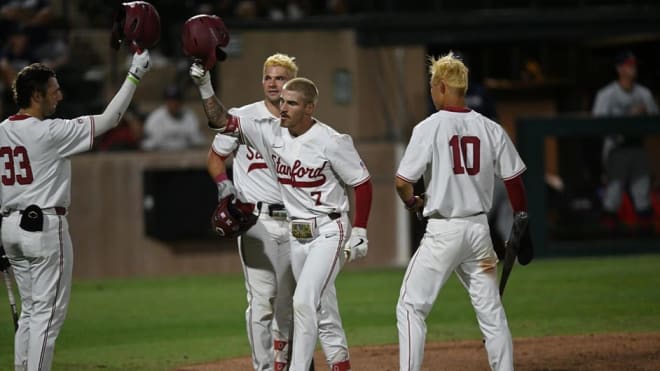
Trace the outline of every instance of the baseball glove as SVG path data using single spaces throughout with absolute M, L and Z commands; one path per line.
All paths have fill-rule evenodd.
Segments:
M 238 199 L 232 194 L 222 198 L 214 211 L 211 218 L 211 226 L 221 238 L 233 238 L 240 235 L 252 227 L 256 222 L 258 218 L 253 212 L 255 208 L 255 204 L 243 202 Z
M 515 214 L 511 232 L 505 248 L 505 254 L 502 273 L 499 286 L 500 296 L 502 296 L 510 274 L 513 268 L 516 258 L 522 266 L 530 263 L 533 258 L 533 247 L 529 232 L 529 227 L 528 223 L 529 217 L 527 212 L 519 212 Z

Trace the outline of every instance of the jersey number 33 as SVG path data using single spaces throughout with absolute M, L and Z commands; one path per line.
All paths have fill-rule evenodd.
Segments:
M 1 179 L 4 186 L 11 186 L 17 183 L 21 185 L 26 185 L 33 182 L 33 175 L 27 150 L 24 146 L 8 147 L 10 146 L 0 147 L 0 158 L 4 165 Z M 18 172 L 15 164 L 16 163 L 18 167 Z

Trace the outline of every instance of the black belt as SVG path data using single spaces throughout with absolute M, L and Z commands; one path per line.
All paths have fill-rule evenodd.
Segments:
M 257 207 L 261 212 L 263 206 L 266 205 L 268 210 L 268 215 L 272 217 L 276 216 L 277 217 L 281 216 L 282 214 L 286 212 L 285 207 L 283 204 L 267 204 L 269 203 L 259 201 L 258 203 L 257 201 Z
M 42 209 L 43 213 L 46 214 L 57 215 L 61 216 L 66 215 L 67 211 L 68 210 L 64 207 L 60 207 L 56 206 L 57 207 L 46 208 Z M 14 212 L 18 212 L 23 215 L 24 210 L 16 209 L 7 209 L 9 210 L 5 210 L 2 214 L 3 216 L 7 216 Z

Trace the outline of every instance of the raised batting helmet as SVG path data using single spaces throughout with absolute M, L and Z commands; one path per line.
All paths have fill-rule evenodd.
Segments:
M 182 37 L 182 41 L 184 52 L 187 55 L 200 60 L 203 64 L 206 70 L 211 69 L 215 64 L 217 60 L 222 61 L 226 59 L 226 53 L 220 48 L 226 46 L 229 42 L 229 32 L 219 16 L 202 14 L 191 17 L 184 23 Z
M 159 14 L 154 6 L 147 2 L 143 1 L 135 1 L 133 2 L 122 3 L 115 13 L 110 43 L 112 48 L 118 50 L 122 42 L 126 42 L 133 51 L 153 48 L 159 42 L 161 30 Z
M 237 199 L 234 203 L 234 195 L 229 195 L 221 200 L 212 215 L 211 220 L 212 227 L 219 236 L 226 238 L 233 238 L 238 236 L 246 231 L 255 224 L 258 218 L 253 212 L 255 205 L 251 203 L 244 203 Z

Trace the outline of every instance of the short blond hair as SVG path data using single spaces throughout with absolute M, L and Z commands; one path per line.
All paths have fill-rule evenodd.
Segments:
M 276 53 L 267 58 L 264 64 L 263 69 L 263 73 L 265 76 L 267 67 L 282 67 L 286 69 L 290 72 L 292 77 L 296 77 L 298 72 L 298 67 L 295 61 L 295 57 L 292 57 L 285 54 L 280 53 Z
M 467 91 L 468 83 L 468 69 L 461 59 L 460 59 L 450 51 L 449 53 L 436 59 L 435 57 L 431 56 L 429 58 L 430 67 L 429 65 L 430 81 L 433 86 L 441 81 L 449 87 L 462 91 L 463 95 Z
M 299 77 L 290 80 L 286 82 L 282 89 L 285 90 L 294 91 L 302 93 L 304 100 L 306 104 L 311 103 L 316 104 L 317 102 L 319 93 L 317 88 L 313 81 L 303 77 Z

